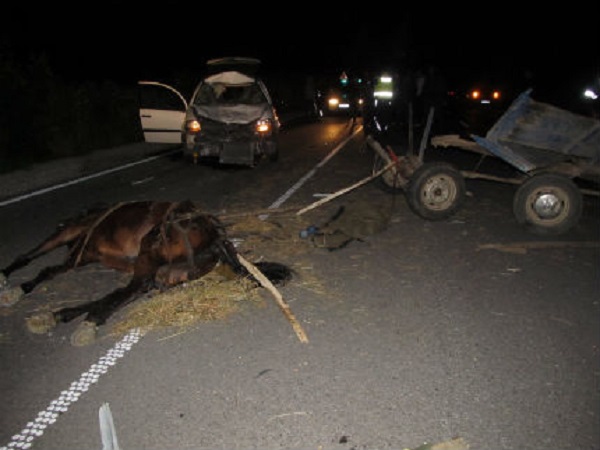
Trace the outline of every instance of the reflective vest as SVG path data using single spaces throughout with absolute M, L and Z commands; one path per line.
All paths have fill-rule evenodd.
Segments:
M 378 99 L 392 99 L 394 90 L 393 78 L 388 75 L 381 75 L 377 80 L 374 87 L 374 97 Z

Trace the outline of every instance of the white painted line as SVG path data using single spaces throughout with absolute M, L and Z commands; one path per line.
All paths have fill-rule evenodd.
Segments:
M 360 125 L 354 132 L 341 142 L 321 161 L 312 169 L 299 180 L 286 192 L 268 207 L 268 209 L 274 209 L 278 208 L 286 201 L 309 179 L 334 156 L 359 132 L 363 129 Z M 260 218 L 265 218 L 269 216 L 263 214 Z
M 51 425 L 55 423 L 58 417 L 68 411 L 70 405 L 76 402 L 89 389 L 92 384 L 98 382 L 100 376 L 106 373 L 110 367 L 116 364 L 117 359 L 121 358 L 139 341 L 143 334 L 138 328 L 132 330 L 112 347 L 104 356 L 100 358 L 96 364 L 92 364 L 88 370 L 82 374 L 79 380 L 73 382 L 67 390 L 63 390 L 58 398 L 51 401 L 47 408 L 43 411 L 39 412 L 36 418 L 32 421 L 27 423 L 26 427 L 17 434 L 12 436 L 11 441 L 4 446 L 0 447 L 0 450 L 19 449 L 27 449 L 31 447 L 34 440 L 43 435 L 44 431 Z
M 25 194 L 0 202 L 0 207 L 4 206 L 56 190 L 85 181 L 129 168 L 138 165 L 146 163 L 166 156 L 180 150 L 175 150 L 172 152 L 164 153 L 120 166 L 109 169 L 62 183 Z

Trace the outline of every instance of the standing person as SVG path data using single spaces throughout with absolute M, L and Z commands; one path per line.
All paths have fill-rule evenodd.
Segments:
M 439 131 L 445 129 L 445 121 L 446 109 L 448 98 L 447 85 L 446 80 L 440 69 L 433 64 L 429 64 L 426 68 L 417 75 L 416 82 L 416 96 L 418 105 L 417 110 L 418 121 L 424 125 L 428 117 L 430 109 L 434 107 L 434 119 L 435 129 Z

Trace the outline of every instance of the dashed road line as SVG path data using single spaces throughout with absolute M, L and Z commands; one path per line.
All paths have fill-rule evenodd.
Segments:
M 68 389 L 62 391 L 57 399 L 51 401 L 47 408 L 39 413 L 33 421 L 27 423 L 26 427 L 17 434 L 12 436 L 11 441 L 0 448 L 0 450 L 19 449 L 27 449 L 31 447 L 35 439 L 41 436 L 48 427 L 54 424 L 60 415 L 66 413 L 71 405 L 79 400 L 82 395 L 89 390 L 92 384 L 97 383 L 100 377 L 108 372 L 109 368 L 115 365 L 118 359 L 122 358 L 140 339 L 144 335 L 138 328 L 132 330 L 119 341 L 103 356 L 85 372 L 84 371 L 77 381 L 72 382 Z

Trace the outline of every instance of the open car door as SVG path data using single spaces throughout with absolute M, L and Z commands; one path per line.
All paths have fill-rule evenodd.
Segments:
M 158 82 L 148 81 L 139 81 L 140 101 L 139 115 L 145 142 L 149 143 L 182 144 L 182 129 L 184 125 L 187 102 L 179 92 L 170 86 Z

